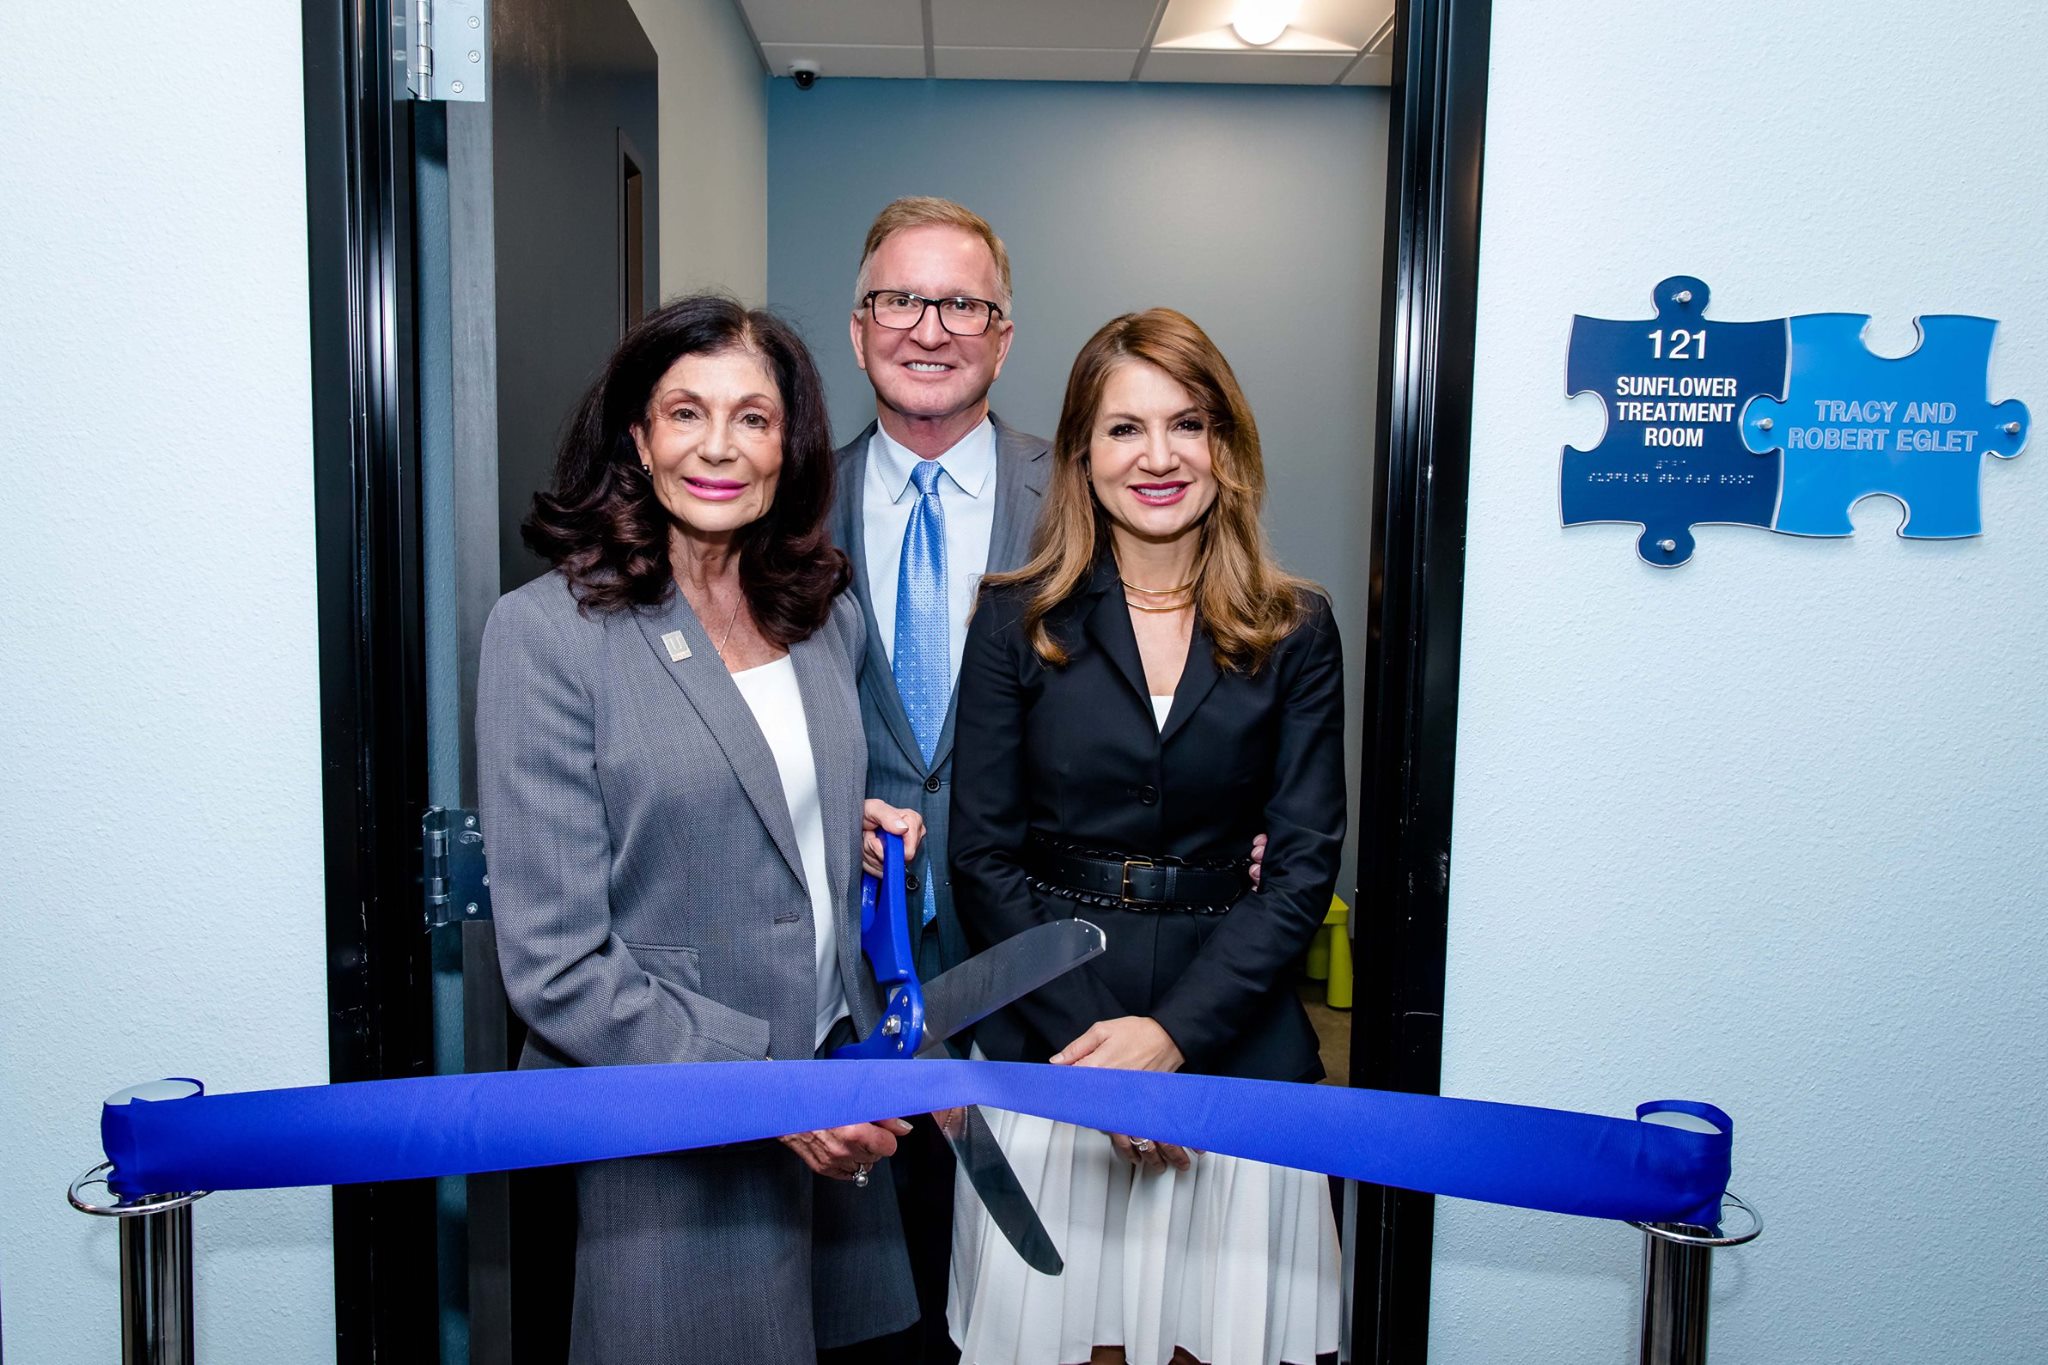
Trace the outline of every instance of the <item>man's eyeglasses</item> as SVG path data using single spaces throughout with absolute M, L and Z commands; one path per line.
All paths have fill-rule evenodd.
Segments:
M 944 331 L 956 336 L 969 337 L 985 334 L 994 320 L 1002 315 L 1002 309 L 989 300 L 965 296 L 930 298 L 906 291 L 874 290 L 864 295 L 861 301 L 878 325 L 897 330 L 909 330 L 919 326 L 928 308 L 935 308 Z

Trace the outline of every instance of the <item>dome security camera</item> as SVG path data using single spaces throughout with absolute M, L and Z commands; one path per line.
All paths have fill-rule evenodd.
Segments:
M 801 90 L 813 89 L 821 74 L 818 62 L 808 60 L 801 60 L 790 63 L 789 73 L 797 88 Z

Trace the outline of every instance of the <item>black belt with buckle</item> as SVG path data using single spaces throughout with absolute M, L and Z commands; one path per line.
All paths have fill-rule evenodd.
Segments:
M 1250 888 L 1248 865 L 1202 866 L 1171 858 L 1119 857 L 1080 852 L 1034 837 L 1026 858 L 1028 874 L 1056 893 L 1136 911 L 1191 913 L 1223 913 Z

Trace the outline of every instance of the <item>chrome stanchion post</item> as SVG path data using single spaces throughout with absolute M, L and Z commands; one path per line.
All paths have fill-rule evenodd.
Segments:
M 122 1365 L 195 1365 L 192 1205 L 207 1192 L 157 1194 L 124 1200 L 108 1189 L 112 1203 L 90 1202 L 83 1193 L 94 1184 L 105 1188 L 113 1166 L 110 1161 L 92 1168 L 72 1183 L 67 1193 L 70 1204 L 84 1213 L 118 1219 L 121 1303 Z M 148 1083 L 115 1094 L 106 1103 L 119 1104 L 136 1099 L 155 1101 L 185 1098 L 201 1093 L 197 1083 L 173 1080 Z
M 1644 1244 L 1640 1365 L 1707 1365 L 1711 1257 L 1716 1248 L 1741 1245 L 1761 1234 L 1763 1222 L 1754 1209 L 1732 1194 L 1722 1195 L 1722 1217 L 1733 1207 L 1747 1219 L 1747 1225 L 1730 1234 L 1719 1224 L 1709 1227 L 1678 1223 L 1632 1224 L 1644 1232 Z

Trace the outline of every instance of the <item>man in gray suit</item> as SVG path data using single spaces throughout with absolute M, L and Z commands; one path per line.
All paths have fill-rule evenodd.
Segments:
M 926 980 L 970 955 L 953 904 L 947 839 L 957 678 L 968 616 L 981 574 L 1018 568 L 1026 559 L 1050 470 L 1048 442 L 1003 425 L 989 410 L 988 395 L 1012 343 L 1011 278 L 1007 251 L 987 222 L 958 203 L 923 197 L 896 200 L 882 211 L 866 235 L 850 326 L 853 349 L 876 394 L 876 421 L 840 451 L 833 536 L 851 558 L 869 640 L 858 688 L 869 754 L 868 791 L 882 801 L 921 812 L 925 825 L 924 851 L 906 885 L 919 973 Z M 944 1326 L 953 1180 L 951 1153 L 922 1119 L 893 1162 L 924 1319 L 913 1340 L 893 1344 L 903 1359 L 957 1360 Z

